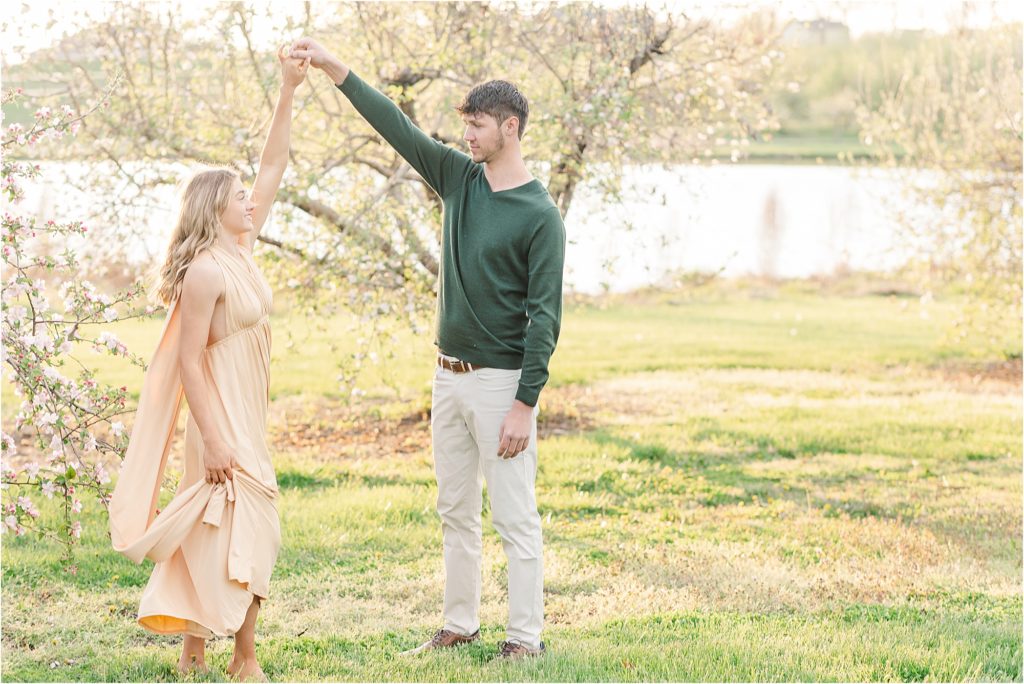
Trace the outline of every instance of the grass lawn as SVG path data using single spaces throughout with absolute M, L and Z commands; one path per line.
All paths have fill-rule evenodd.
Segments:
M 837 135 L 821 133 L 815 134 L 811 133 L 788 135 L 779 133 L 770 142 L 754 141 L 748 148 L 749 157 L 747 161 L 755 163 L 824 163 L 835 164 L 840 162 L 840 155 L 862 158 L 869 157 L 877 151 L 861 142 L 856 135 L 844 134 Z
M 387 374 L 374 370 L 360 381 L 367 397 L 351 404 L 339 403 L 328 339 L 350 346 L 343 320 L 305 338 L 301 326 L 281 315 L 275 322 L 273 401 L 269 433 L 281 486 L 283 547 L 258 629 L 258 655 L 271 680 L 555 681 L 748 680 L 1022 681 L 1021 394 L 1019 381 L 976 374 L 964 350 L 938 340 L 952 309 L 940 301 L 922 319 L 916 302 L 882 297 L 816 297 L 800 291 L 769 294 L 659 295 L 568 308 L 542 407 L 538 500 L 545 532 L 546 657 L 514 665 L 491 660 L 505 623 L 505 563 L 498 536 L 485 521 L 481 642 L 452 652 L 404 660 L 395 656 L 440 627 L 443 568 L 425 409 L 432 369 L 429 339 L 407 339 Z M 174 681 L 179 638 L 152 636 L 134 624 L 135 610 L 152 565 L 137 566 L 110 550 L 101 513 L 92 508 L 74 576 L 61 570 L 58 549 L 31 538 L 2 537 L 2 678 L 7 681 Z M 131 349 L 148 355 L 160 325 L 152 321 L 119 330 Z M 212 672 L 196 681 L 222 681 L 232 642 L 219 638 L 208 645 Z M 141 375 L 99 356 L 111 381 L 137 389 Z M 288 327 L 304 341 L 286 350 Z

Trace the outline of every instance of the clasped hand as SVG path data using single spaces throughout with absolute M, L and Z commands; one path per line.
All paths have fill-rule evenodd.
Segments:
M 288 47 L 283 45 L 279 49 L 277 55 L 281 66 L 282 74 L 282 81 L 285 86 L 293 89 L 302 83 L 307 74 L 310 63 L 310 58 L 305 59 L 290 57 Z

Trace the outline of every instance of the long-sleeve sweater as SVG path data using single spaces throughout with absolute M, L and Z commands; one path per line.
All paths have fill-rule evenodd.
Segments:
M 461 152 L 435 140 L 414 125 L 392 100 L 351 72 L 338 87 L 373 128 L 414 168 L 443 201 L 443 226 L 435 343 L 443 352 L 478 366 L 522 370 L 516 398 L 533 407 L 549 377 L 548 364 L 556 344 L 560 329 L 565 232 L 560 213 L 544 186 L 535 179 L 519 187 L 493 192 L 484 173 L 484 166 Z

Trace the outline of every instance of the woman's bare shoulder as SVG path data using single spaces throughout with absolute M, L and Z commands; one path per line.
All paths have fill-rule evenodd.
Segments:
M 224 283 L 223 274 L 220 266 L 207 249 L 199 252 L 187 268 L 184 275 L 183 287 L 190 290 L 194 289 L 204 292 L 215 292 L 219 295 L 223 290 Z

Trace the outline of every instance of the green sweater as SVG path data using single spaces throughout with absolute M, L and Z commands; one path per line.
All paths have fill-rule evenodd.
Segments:
M 522 369 L 516 399 L 533 407 L 548 378 L 548 363 L 558 337 L 560 326 L 565 233 L 560 213 L 543 184 L 535 180 L 513 189 L 493 192 L 480 165 L 461 152 L 436 141 L 415 126 L 389 98 L 351 72 L 338 87 L 376 131 L 418 172 L 443 201 L 442 260 L 440 270 L 435 344 L 447 354 L 480 366 L 504 369 Z

